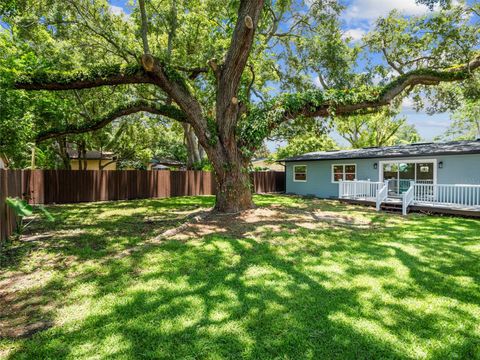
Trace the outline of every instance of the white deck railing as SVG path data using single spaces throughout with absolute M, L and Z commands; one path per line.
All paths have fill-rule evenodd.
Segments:
M 422 184 L 414 183 L 414 202 L 419 204 L 455 206 L 460 207 L 480 207 L 480 185 L 460 184 Z
M 415 190 L 414 184 L 416 184 L 412 181 L 409 188 L 408 189 L 402 196 L 402 213 L 404 216 L 407 215 L 408 211 L 408 207 L 414 202 L 414 188 Z
M 385 181 L 381 187 L 379 189 L 376 196 L 376 210 L 379 211 L 380 211 L 381 207 L 381 204 L 388 198 L 388 194 L 389 186 L 388 181 Z
M 409 185 L 404 192 L 400 194 L 402 201 L 402 213 L 406 215 L 409 206 L 416 204 L 430 206 L 466 208 L 480 211 L 480 185 L 460 184 L 433 184 L 428 181 L 415 182 L 411 181 Z M 388 181 L 383 182 L 359 181 L 339 181 L 339 198 L 359 199 L 375 201 L 377 211 L 379 211 L 382 203 L 386 201 L 393 186 Z
M 373 182 L 366 180 L 368 181 L 339 181 L 339 198 L 350 198 L 354 199 L 359 198 L 376 198 L 379 188 L 384 184 L 381 182 Z
M 433 184 L 433 180 L 419 180 L 415 181 L 412 179 L 389 179 L 388 182 L 389 189 L 388 190 L 390 195 L 399 196 L 400 196 L 407 191 L 410 187 L 412 182 L 415 182 L 421 184 Z

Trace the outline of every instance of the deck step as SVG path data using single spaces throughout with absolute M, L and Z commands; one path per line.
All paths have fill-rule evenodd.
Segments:
M 381 209 L 382 211 L 395 213 L 402 212 L 402 204 L 396 203 L 382 203 L 381 205 Z

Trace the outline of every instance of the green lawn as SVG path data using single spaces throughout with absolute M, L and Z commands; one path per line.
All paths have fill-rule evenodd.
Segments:
M 184 222 L 185 215 L 197 208 L 213 206 L 213 197 L 199 197 L 58 206 L 50 207 L 58 221 L 54 224 L 36 224 L 21 244 L 15 242 L 3 257 L 0 275 L 0 299 L 3 303 L 0 319 L 0 357 L 11 359 L 120 359 L 143 358 L 200 359 L 386 359 L 480 359 L 480 220 L 418 215 L 401 216 L 378 213 L 369 208 L 343 205 L 336 202 L 281 196 L 256 196 L 259 208 L 238 216 L 215 216 L 191 226 L 170 240 L 150 240 L 157 235 Z

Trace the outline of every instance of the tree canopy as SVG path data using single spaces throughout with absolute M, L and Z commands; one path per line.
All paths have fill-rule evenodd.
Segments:
M 0 60 L 3 87 L 30 90 L 62 91 L 54 99 L 71 101 L 73 91 L 87 92 L 87 97 L 107 96 L 109 100 L 98 102 L 95 116 L 78 120 L 64 116 L 54 127 L 44 126 L 37 130 L 37 140 L 98 129 L 119 117 L 140 112 L 148 112 L 189 124 L 211 161 L 219 183 L 218 209 L 234 211 L 251 206 L 248 177 L 242 174 L 247 167 L 251 156 L 278 127 L 300 118 L 333 118 L 369 113 L 399 101 L 403 95 L 423 92 L 436 97 L 435 92 L 425 88 L 451 82 L 470 82 L 473 73 L 480 65 L 478 24 L 472 18 L 478 15 L 478 6 L 451 5 L 445 0 L 435 7 L 436 1 L 426 1 L 435 11 L 425 15 L 407 18 L 394 11 L 384 19 L 379 19 L 360 47 L 345 35 L 341 26 L 341 17 L 344 7 L 338 1 L 302 0 L 244 0 L 222 3 L 216 1 L 140 0 L 133 5 L 130 14 L 114 13 L 105 0 L 11 0 L 1 8 L 2 20 L 6 27 L 2 34 L 7 55 Z M 360 57 L 379 52 L 384 61 L 380 63 L 367 59 L 363 69 L 358 69 Z M 314 73 L 318 76 L 320 87 L 311 80 Z

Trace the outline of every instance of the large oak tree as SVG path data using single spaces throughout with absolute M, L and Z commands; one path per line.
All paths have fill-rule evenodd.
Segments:
M 147 112 L 159 115 L 187 124 L 192 129 L 213 165 L 218 185 L 216 208 L 223 212 L 235 212 L 252 207 L 252 197 L 248 172 L 250 157 L 272 131 L 283 124 L 298 118 L 325 117 L 371 112 L 388 105 L 398 97 L 418 86 L 430 86 L 442 83 L 468 80 L 474 70 L 480 67 L 480 56 L 471 51 L 446 57 L 431 50 L 432 43 L 424 43 L 425 49 L 414 48 L 423 55 L 417 59 L 405 60 L 405 53 L 398 54 L 396 60 L 388 56 L 388 44 L 377 44 L 382 37 L 370 39 L 397 68 L 397 75 L 380 86 L 358 86 L 354 76 L 342 70 L 350 65 L 339 49 L 350 50 L 342 43 L 336 16 L 342 10 L 335 1 L 301 1 L 302 10 L 297 8 L 294 1 L 239 0 L 224 5 L 216 1 L 195 2 L 195 9 L 179 8 L 180 1 L 169 1 L 167 9 L 161 8 L 166 2 L 140 0 L 131 18 L 106 15 L 106 6 L 89 7 L 90 2 L 79 0 L 67 0 L 69 6 L 79 18 L 58 17 L 59 23 L 78 22 L 94 39 L 102 39 L 109 51 L 115 49 L 118 63 L 84 66 L 83 70 L 54 71 L 52 63 L 48 67 L 13 76 L 16 89 L 59 91 L 80 90 L 129 85 L 153 89 L 162 95 L 148 99 L 131 96 L 117 107 L 85 124 L 45 130 L 38 135 L 37 141 L 72 133 L 81 133 L 100 128 L 120 117 L 139 112 Z M 295 67 L 295 58 L 319 56 L 326 64 L 318 63 L 320 73 L 323 67 L 336 68 L 332 76 L 321 74 L 323 89 L 307 89 L 302 92 L 288 92 L 265 100 L 259 92 L 255 93 L 255 83 L 262 74 L 262 67 L 273 66 L 271 54 L 276 47 L 281 47 L 288 54 L 275 69 L 281 77 L 282 70 Z M 306 34 L 313 29 L 323 35 L 310 38 Z M 196 32 L 184 32 L 182 26 L 197 27 Z M 175 57 L 175 44 L 182 48 L 181 55 Z M 211 46 L 204 46 L 208 37 L 215 39 Z M 283 87 L 287 89 L 299 79 L 293 79 Z M 164 33 L 168 36 L 166 42 L 158 37 Z M 304 12 L 313 14 L 314 22 Z M 385 32 L 391 24 L 387 22 Z M 74 32 L 66 36 L 75 37 Z M 332 34 L 339 35 L 332 40 Z

